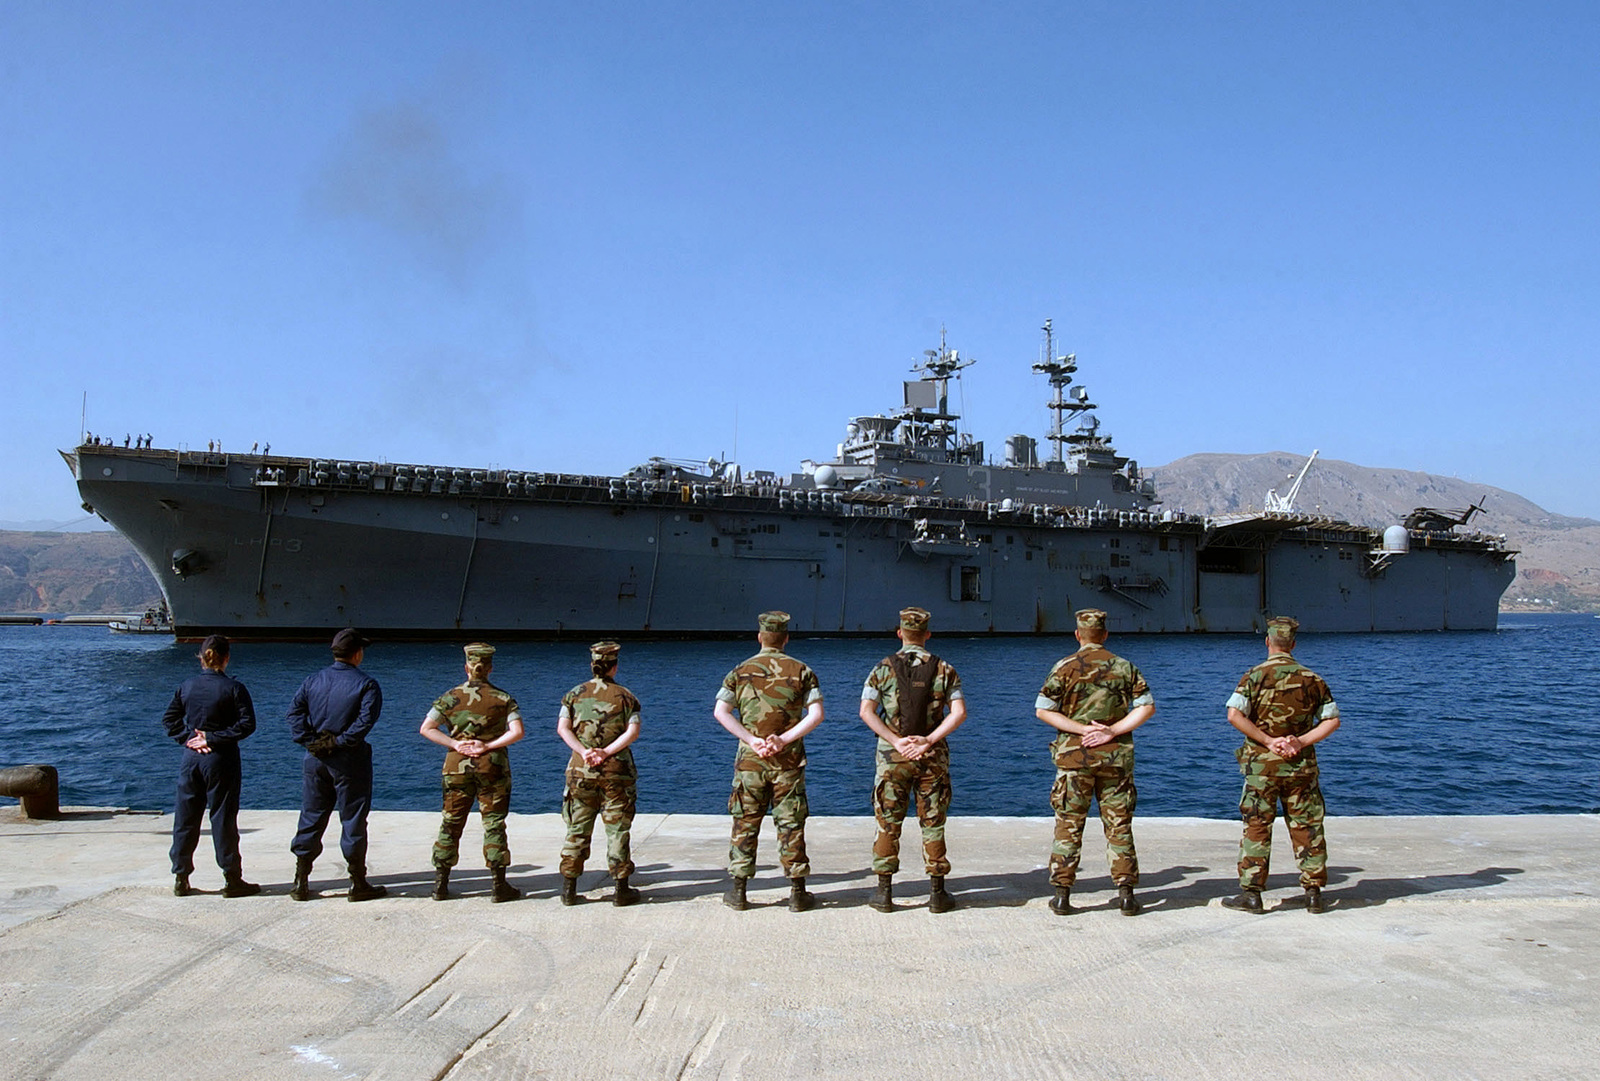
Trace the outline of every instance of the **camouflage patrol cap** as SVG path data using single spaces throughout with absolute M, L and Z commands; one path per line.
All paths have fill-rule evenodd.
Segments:
M 776 610 L 761 613 L 757 620 L 761 631 L 787 633 L 791 617 L 789 613 Z
M 472 642 L 463 647 L 467 662 L 484 661 L 491 661 L 496 651 L 493 646 L 483 642 Z
M 592 644 L 589 648 L 592 660 L 616 659 L 620 651 L 620 646 L 616 641 L 604 640 Z
M 1297 620 L 1292 617 L 1284 616 L 1276 616 L 1268 619 L 1268 626 L 1267 637 L 1276 642 L 1290 642 L 1295 640 L 1299 625 Z
M 931 613 L 924 609 L 917 607 L 907 607 L 899 612 L 900 628 L 911 631 L 920 632 L 928 630 Z
M 1084 609 L 1076 612 L 1076 624 L 1079 629 L 1090 630 L 1105 630 L 1107 614 L 1104 610 L 1092 609 Z

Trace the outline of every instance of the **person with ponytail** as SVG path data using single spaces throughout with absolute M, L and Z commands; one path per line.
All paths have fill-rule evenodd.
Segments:
M 634 695 L 614 680 L 621 647 L 614 641 L 602 641 L 590 646 L 592 680 L 573 688 L 562 700 L 558 717 L 557 734 L 573 751 L 566 773 L 561 816 L 568 830 L 559 863 L 563 881 L 562 903 L 569 906 L 578 902 L 577 883 L 589 854 L 595 818 L 601 816 L 606 830 L 608 868 L 615 881 L 613 904 L 620 907 L 638 902 L 640 893 L 628 884 L 632 870 L 630 830 L 636 811 L 636 769 L 630 747 L 640 733 L 640 704 Z
M 489 682 L 495 648 L 487 643 L 475 642 L 465 646 L 467 682 L 438 697 L 421 725 L 421 736 L 449 750 L 443 768 L 443 820 L 431 855 L 436 874 L 432 898 L 437 901 L 447 900 L 450 872 L 459 859 L 459 841 L 474 801 L 478 803 L 484 833 L 483 854 L 492 876 L 491 902 L 498 903 L 519 899 L 521 892 L 507 883 L 505 875 L 511 861 L 505 827 L 510 804 L 511 776 L 506 748 L 525 734 L 518 705 L 510 695 Z
M 243 778 L 238 742 L 252 734 L 256 726 L 252 700 L 244 685 L 225 674 L 230 654 L 229 640 L 215 633 L 204 640 L 198 655 L 203 672 L 185 681 L 175 693 L 161 720 L 167 734 L 184 748 L 179 768 L 170 856 L 175 896 L 187 896 L 194 892 L 190 884 L 203 814 L 208 810 L 216 860 L 224 875 L 223 897 L 236 898 L 260 893 L 260 885 L 243 880 L 237 819 Z

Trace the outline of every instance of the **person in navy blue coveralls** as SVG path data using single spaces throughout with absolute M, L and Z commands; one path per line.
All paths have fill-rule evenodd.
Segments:
M 364 901 L 385 895 L 385 888 L 366 879 L 367 821 L 372 799 L 372 754 L 366 737 L 380 716 L 382 697 L 378 682 L 359 669 L 368 641 L 351 627 L 340 631 L 332 641 L 333 664 L 307 678 L 297 692 L 287 717 L 293 741 L 307 748 L 302 771 L 302 808 L 291 850 L 297 861 L 290 897 L 298 902 L 310 899 L 309 874 L 323 847 L 322 838 L 332 812 L 337 809 L 341 823 L 341 846 L 351 878 L 349 901 Z
M 203 641 L 199 655 L 203 672 L 185 681 L 176 691 L 161 720 L 167 735 L 184 747 L 178 778 L 170 856 L 176 896 L 186 896 L 193 892 L 189 880 L 194 868 L 193 857 L 199 841 L 203 812 L 209 811 L 216 860 L 224 875 L 224 897 L 240 897 L 260 893 L 260 886 L 243 880 L 237 820 L 242 781 L 238 742 L 254 733 L 256 722 L 251 698 L 244 685 L 226 675 L 230 649 L 227 638 L 213 634 Z

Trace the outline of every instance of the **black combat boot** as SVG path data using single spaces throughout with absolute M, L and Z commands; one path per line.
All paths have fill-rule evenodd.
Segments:
M 350 864 L 348 868 L 351 880 L 351 884 L 347 897 L 350 902 L 360 902 L 383 897 L 387 892 L 384 886 L 369 882 L 366 877 L 366 867 Z
M 1260 889 L 1245 888 L 1240 895 L 1223 899 L 1221 903 L 1225 908 L 1257 914 L 1265 912 Z
M 182 897 L 189 896 L 195 892 L 190 884 L 190 874 L 175 874 L 173 889 L 174 896 Z
M 814 895 L 805 890 L 805 879 L 801 877 L 791 877 L 791 893 L 789 903 L 789 907 L 792 912 L 800 912 L 807 911 L 813 908 L 815 904 Z
M 1305 888 L 1305 898 L 1308 911 L 1312 914 L 1322 914 L 1325 910 L 1325 904 L 1323 900 L 1320 887 L 1316 886 L 1310 886 Z
M 492 884 L 491 903 L 502 903 L 512 901 L 522 897 L 522 892 L 509 884 L 506 880 L 506 867 L 491 867 Z
M 1122 914 L 1126 916 L 1137 916 L 1142 910 L 1142 906 L 1134 896 L 1132 884 L 1122 884 L 1118 890 L 1118 905 Z
M 289 895 L 293 901 L 308 901 L 312 896 L 309 884 L 309 878 L 313 865 L 313 859 L 306 857 L 297 857 L 294 877 Z
M 954 900 L 945 888 L 944 876 L 930 876 L 929 910 L 933 913 L 942 913 L 950 911 L 956 907 Z
M 641 897 L 640 891 L 630 885 L 627 876 L 616 878 L 612 902 L 615 907 L 623 907 L 632 905 L 638 902 Z
M 884 874 L 880 873 L 877 877 L 877 886 L 869 902 L 869 906 L 880 912 L 892 912 L 894 909 L 892 891 L 892 874 Z
M 1058 915 L 1064 916 L 1069 914 L 1073 911 L 1069 903 L 1070 887 L 1056 887 L 1054 896 L 1049 903 L 1049 907 L 1052 912 Z
M 450 897 L 448 886 L 451 871 L 450 867 L 436 867 L 435 870 L 433 890 L 431 896 L 434 901 L 444 901 Z
M 222 891 L 222 896 L 229 898 L 235 898 L 255 895 L 261 892 L 260 884 L 245 881 L 242 876 L 242 872 L 225 873 L 225 881 Z
M 723 897 L 723 903 L 734 910 L 745 911 L 748 907 L 746 894 L 747 888 L 747 879 L 734 877 L 728 890 Z
M 577 888 L 578 880 L 575 876 L 564 876 L 561 895 L 561 903 L 565 906 L 570 906 L 578 904 L 579 900 Z

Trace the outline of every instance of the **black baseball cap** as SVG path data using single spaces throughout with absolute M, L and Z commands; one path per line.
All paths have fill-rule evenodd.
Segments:
M 366 638 L 353 628 L 348 627 L 336 633 L 331 644 L 332 653 L 337 657 L 344 657 L 352 655 L 370 644 L 370 639 Z

